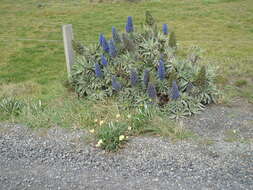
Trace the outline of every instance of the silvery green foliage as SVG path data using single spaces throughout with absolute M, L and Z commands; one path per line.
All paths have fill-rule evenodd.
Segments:
M 177 119 L 183 117 L 190 116 L 194 114 L 196 114 L 203 110 L 204 110 L 205 106 L 202 104 L 196 99 L 192 97 L 185 94 L 182 94 L 181 98 L 171 102 L 171 103 L 164 105 L 166 106 L 162 109 L 167 113 L 168 113 L 169 117 L 173 119 Z
M 160 56 L 159 45 L 158 41 L 153 38 L 146 40 L 143 38 L 141 42 L 138 46 L 138 54 L 140 55 L 140 59 L 141 59 L 146 63 L 150 65 L 152 65 L 154 61 L 159 59 L 158 57 Z
M 0 99 L 0 113 L 4 113 L 10 115 L 19 115 L 22 111 L 22 110 L 25 105 L 24 103 L 19 100 L 15 99 L 17 98 L 8 97 L 4 97 Z
M 134 52 L 135 50 L 135 46 L 134 41 L 127 35 L 129 34 L 123 33 L 122 35 L 123 45 L 124 49 L 125 49 L 129 52 Z
M 186 89 L 186 93 L 191 94 L 193 91 L 194 86 L 193 86 L 192 82 L 188 82 Z
M 104 36 L 100 34 L 100 40 L 98 44 L 84 47 L 82 55 L 76 54 L 75 63 L 72 70 L 71 84 L 79 96 L 91 99 L 102 99 L 113 96 L 124 105 L 135 106 L 145 103 L 149 103 L 149 99 L 156 99 L 155 104 L 171 116 L 175 118 L 194 114 L 202 110 L 204 105 L 216 102 L 219 92 L 215 84 L 216 71 L 217 69 L 210 64 L 205 64 L 200 52 L 200 48 L 191 48 L 190 55 L 186 57 L 178 56 L 176 48 L 171 47 L 170 35 L 164 35 L 165 29 L 157 32 L 153 18 L 152 20 L 149 13 L 149 17 L 147 20 L 149 24 L 143 26 L 141 32 L 137 32 L 136 28 L 128 33 L 123 33 L 121 38 L 122 40 L 115 44 L 111 43 L 115 41 L 118 36 L 116 29 L 112 28 L 112 39 L 115 40 L 110 42 L 111 51 L 105 51 L 104 42 L 106 41 Z M 111 47 L 115 47 L 116 53 L 115 55 Z
M 83 44 L 79 42 L 77 42 L 73 40 L 72 43 L 73 48 L 75 52 L 79 55 L 83 55 L 83 54 L 85 50 L 85 48 Z

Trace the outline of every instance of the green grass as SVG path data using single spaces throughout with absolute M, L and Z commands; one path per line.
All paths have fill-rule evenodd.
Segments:
M 251 92 L 253 91 L 252 81 L 253 71 L 253 45 L 253 2 L 250 0 L 185 0 L 181 1 L 171 0 L 149 1 L 143 1 L 139 3 L 130 3 L 126 2 L 116 3 L 91 3 L 87 0 L 79 1 L 40 1 L 34 0 L 20 1 L 22 0 L 14 1 L 2 0 L 0 7 L 1 8 L 0 19 L 1 26 L 0 33 L 0 54 L 1 58 L 0 63 L 1 68 L 0 73 L 0 84 L 14 84 L 31 82 L 39 88 L 39 92 L 35 91 L 30 95 L 52 96 L 50 92 L 44 92 L 43 88 L 50 86 L 52 89 L 55 86 L 62 85 L 62 81 L 66 80 L 66 72 L 63 49 L 61 28 L 62 24 L 73 23 L 75 38 L 87 43 L 96 42 L 100 32 L 104 32 L 108 37 L 112 26 L 123 30 L 126 17 L 131 14 L 134 18 L 134 23 L 138 28 L 143 21 L 145 11 L 150 10 L 159 24 L 166 23 L 176 31 L 177 38 L 181 48 L 187 48 L 193 45 L 197 45 L 204 49 L 206 59 L 210 60 L 209 64 L 215 64 L 220 66 L 220 72 L 227 82 L 224 84 L 233 86 L 234 81 L 243 79 L 249 82 L 241 88 Z M 252 103 L 253 99 L 250 93 L 240 94 L 247 97 Z M 23 39 L 60 40 L 58 41 L 52 41 L 20 40 Z
M 0 58 L 0 96 L 14 96 L 21 99 L 40 100 L 49 106 L 48 112 L 41 115 L 41 121 L 35 118 L 25 116 L 17 121 L 27 122 L 28 120 L 36 126 L 51 126 L 57 124 L 69 127 L 77 126 L 82 127 L 91 127 L 94 117 L 104 117 L 104 111 L 94 103 L 77 100 L 76 95 L 64 86 L 67 78 L 61 28 L 62 24 L 73 23 L 74 37 L 86 44 L 98 41 L 98 35 L 102 32 L 109 38 L 112 25 L 123 31 L 126 17 L 130 15 L 134 17 L 134 25 L 139 28 L 144 19 L 145 10 L 150 10 L 160 26 L 166 22 L 176 33 L 178 42 L 182 51 L 194 45 L 198 45 L 205 50 L 204 54 L 207 64 L 214 64 L 219 66 L 219 72 L 220 76 L 217 80 L 226 95 L 225 100 L 240 96 L 253 103 L 253 25 L 253 0 L 172 0 L 144 1 L 137 3 L 131 3 L 124 1 L 117 3 L 110 3 L 110 1 L 103 1 L 106 3 L 92 3 L 88 0 L 77 1 L 67 0 L 63 1 L 57 0 L 18 0 L 14 1 L 6 0 L 1 0 L 0 7 Z M 114 103 L 97 103 L 111 110 Z M 96 115 L 91 114 L 95 111 L 89 107 L 97 108 Z M 170 133 L 168 131 L 164 132 L 160 128 L 160 133 Z M 110 113 L 106 116 L 110 118 Z M 46 122 L 48 118 L 51 122 Z

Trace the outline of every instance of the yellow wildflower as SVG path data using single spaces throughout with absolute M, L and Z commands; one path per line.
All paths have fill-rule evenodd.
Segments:
M 100 126 L 105 123 L 104 122 L 102 119 L 99 124 L 100 124 Z
M 127 116 L 130 120 L 131 116 L 129 113 Z
M 96 130 L 92 129 L 88 131 L 91 133 L 94 133 L 95 131 Z
M 132 128 L 130 125 L 128 128 L 129 132 Z
M 103 142 L 103 140 L 101 138 L 96 145 L 96 147 L 100 147 Z
M 96 120 L 95 118 L 94 122 L 98 122 L 97 118 Z
M 120 116 L 120 114 L 118 114 L 117 113 L 116 118 L 119 118 Z
M 120 141 L 124 140 L 125 136 L 124 135 L 120 135 L 119 137 L 119 141 Z

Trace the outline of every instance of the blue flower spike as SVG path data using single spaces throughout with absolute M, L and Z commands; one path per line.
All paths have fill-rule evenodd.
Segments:
M 130 75 L 131 84 L 132 86 L 136 86 L 138 82 L 138 74 L 136 70 L 134 69 L 132 69 Z
M 126 32 L 129 33 L 133 32 L 134 30 L 133 24 L 133 20 L 131 16 L 128 16 L 126 27 Z
M 117 91 L 121 90 L 122 86 L 122 85 L 117 81 L 115 76 L 113 76 L 112 79 L 112 88 Z
M 101 64 L 106 67 L 107 65 L 108 67 L 108 63 L 105 56 L 103 55 L 101 55 Z
M 109 43 L 109 53 L 112 58 L 115 58 L 117 54 L 116 46 L 115 45 L 113 40 L 110 40 Z
M 163 24 L 163 28 L 161 29 L 163 29 L 163 33 L 164 35 L 168 35 L 169 31 L 168 30 L 168 25 L 167 24 Z
M 175 82 L 177 81 L 173 81 L 172 83 L 171 94 L 171 99 L 173 100 L 177 100 L 180 96 L 180 95 L 177 83 Z
M 158 70 L 158 76 L 160 80 L 164 80 L 165 78 L 165 69 L 164 62 L 161 58 L 159 61 Z
M 106 39 L 103 34 L 100 34 L 99 41 L 100 45 L 103 49 L 105 52 L 109 53 L 109 46 Z
M 95 63 L 95 73 L 96 77 L 101 78 L 103 77 L 103 73 L 102 72 L 99 64 L 97 63 Z
M 154 99 L 157 97 L 157 92 L 155 86 L 151 83 L 149 83 L 148 86 L 147 91 L 149 98 Z

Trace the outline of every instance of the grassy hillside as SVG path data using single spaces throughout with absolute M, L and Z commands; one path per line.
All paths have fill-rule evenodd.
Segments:
M 253 2 L 250 0 L 185 0 L 179 1 L 175 0 L 145 1 L 138 3 L 131 3 L 127 2 L 117 3 L 111 3 L 108 1 L 103 1 L 106 3 L 91 3 L 87 0 L 71 1 L 50 0 L 40 1 L 36 0 L 16 1 L 2 0 L 0 6 L 0 21 L 1 25 L 0 32 L 0 69 L 0 78 L 1 90 L 16 88 L 25 88 L 19 86 L 24 86 L 30 89 L 22 90 L 17 95 L 35 95 L 45 97 L 49 97 L 54 96 L 57 90 L 63 90 L 60 85 L 66 78 L 66 73 L 62 40 L 61 24 L 72 23 L 74 28 L 75 38 L 84 41 L 84 43 L 89 43 L 97 41 L 98 36 L 101 31 L 109 35 L 112 26 L 123 30 L 125 21 L 128 15 L 132 15 L 134 18 L 135 25 L 139 26 L 143 20 L 145 11 L 150 10 L 160 24 L 167 23 L 176 31 L 178 41 L 181 47 L 189 47 L 193 45 L 197 45 L 204 49 L 206 58 L 210 60 L 210 63 L 219 65 L 222 76 L 222 80 L 231 85 L 237 84 L 240 88 L 235 90 L 241 91 L 240 95 L 245 96 L 252 101 L 253 51 Z

